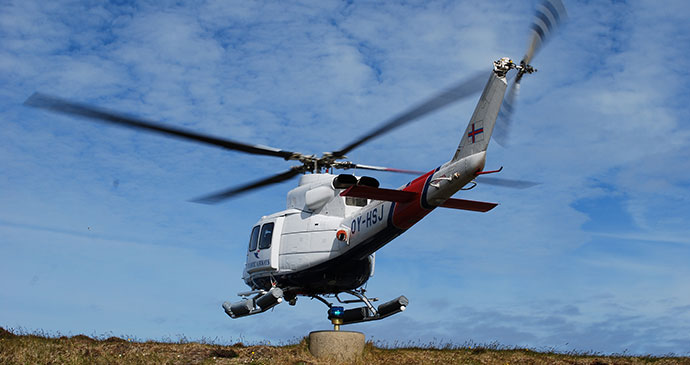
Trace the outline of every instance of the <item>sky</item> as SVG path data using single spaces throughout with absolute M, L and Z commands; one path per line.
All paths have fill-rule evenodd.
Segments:
M 492 61 L 504 56 L 519 60 L 525 52 L 535 2 L 493 1 L 328 1 L 270 2 L 258 1 L 134 2 L 129 1 L 8 1 L 0 4 L 0 327 L 28 331 L 151 339 L 213 339 L 222 343 L 287 343 L 329 326 L 324 304 L 302 297 L 294 307 L 283 304 L 264 314 L 233 320 L 220 307 L 247 289 L 241 278 L 251 226 L 262 216 L 285 209 L 285 194 L 297 184 L 292 180 L 212 206 L 188 202 L 201 195 L 286 170 L 290 164 L 280 159 L 244 154 L 104 125 L 24 107 L 24 100 L 37 91 L 219 136 L 316 155 L 339 149 L 378 124 L 473 73 L 490 69 Z M 504 168 L 501 177 L 541 182 L 530 189 L 518 190 L 482 185 L 455 197 L 501 203 L 488 214 L 439 209 L 377 253 L 374 277 L 367 283 L 368 294 L 386 301 L 403 294 L 411 301 L 406 311 L 383 320 L 348 326 L 385 345 L 495 343 L 541 350 L 690 355 L 690 111 L 687 81 L 690 7 L 686 1 L 565 1 L 570 19 L 531 62 L 540 71 L 523 79 L 509 147 L 489 144 L 486 169 Z M 347 156 L 358 163 L 418 170 L 431 170 L 451 158 L 477 101 L 477 95 L 360 147 Z M 409 176 L 371 172 L 387 188 L 406 184 Z

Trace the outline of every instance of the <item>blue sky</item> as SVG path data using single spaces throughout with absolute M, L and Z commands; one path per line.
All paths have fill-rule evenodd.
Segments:
M 285 342 L 328 327 L 324 305 L 302 297 L 295 308 L 284 304 L 262 315 L 237 320 L 228 319 L 219 305 L 247 288 L 240 279 L 250 228 L 260 216 L 283 209 L 291 181 L 212 207 L 187 202 L 190 198 L 288 168 L 283 160 L 237 153 L 110 127 L 25 108 L 21 104 L 32 92 L 39 91 L 229 138 L 310 153 L 335 150 L 391 116 L 476 71 L 489 69 L 492 61 L 503 56 L 522 58 L 535 2 L 436 1 L 375 3 L 326 1 L 283 3 L 209 1 L 165 4 L 158 2 L 8 1 L 0 7 L 0 326 L 76 334 L 114 334 L 156 339 L 180 337 Z M 487 170 L 504 166 L 503 177 L 541 181 L 538 187 L 514 191 L 484 185 L 457 196 L 502 203 L 487 214 L 439 210 L 379 251 L 369 294 L 385 299 L 404 294 L 411 300 L 407 311 L 382 321 L 350 326 L 386 343 L 473 342 L 547 349 L 687 355 L 690 348 L 690 148 L 687 70 L 689 4 L 683 1 L 566 1 L 571 20 L 532 62 L 539 72 L 524 79 L 510 147 L 489 146 Z M 424 170 L 436 167 L 452 156 L 477 100 L 472 98 L 359 148 L 348 156 L 358 163 Z M 373 174 L 387 187 L 401 186 L 408 176 Z

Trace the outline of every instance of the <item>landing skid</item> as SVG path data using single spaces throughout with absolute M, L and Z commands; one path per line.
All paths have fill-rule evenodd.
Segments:
M 335 306 L 322 296 L 316 295 L 310 296 L 328 306 L 328 317 L 334 326 L 334 330 L 339 330 L 341 325 L 349 324 L 382 319 L 405 310 L 409 302 L 404 295 L 375 307 L 372 303 L 379 300 L 375 298 L 367 298 L 364 288 L 359 290 L 348 290 L 332 295 L 340 304 L 364 303 L 364 306 L 345 310 L 343 306 Z M 256 314 L 266 311 L 286 300 L 292 305 L 296 305 L 296 295 L 285 292 L 276 286 L 267 291 L 261 290 L 239 293 L 244 299 L 234 303 L 225 302 L 222 307 L 230 317 L 235 318 Z M 344 293 L 349 294 L 357 299 L 342 300 L 339 295 Z
M 357 298 L 353 300 L 342 300 L 337 293 L 334 297 L 342 304 L 364 303 L 365 306 L 346 310 L 341 306 L 335 306 L 327 300 L 317 295 L 311 296 L 329 306 L 328 317 L 334 327 L 335 332 L 339 330 L 341 325 L 350 324 L 382 319 L 405 310 L 409 302 L 404 295 L 375 307 L 372 303 L 379 300 L 375 298 L 370 299 L 366 297 L 363 290 L 358 291 L 352 290 L 342 291 Z
M 245 298 L 238 302 L 233 303 L 225 302 L 222 306 L 227 314 L 232 318 L 236 318 L 255 314 L 263 312 L 283 302 L 284 295 L 283 290 L 277 287 L 274 287 L 267 291 L 259 290 L 242 293 L 238 294 Z M 248 297 L 252 295 L 254 297 Z

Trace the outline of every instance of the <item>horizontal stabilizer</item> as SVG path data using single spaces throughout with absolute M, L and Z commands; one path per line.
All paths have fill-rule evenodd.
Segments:
M 404 203 L 414 200 L 417 194 L 413 192 L 400 190 L 378 188 L 367 186 L 357 185 L 353 185 L 340 194 L 342 196 L 346 196 L 364 198 L 376 200 L 388 201 Z
M 366 186 L 354 185 L 344 191 L 339 195 L 346 196 L 363 198 L 375 200 L 388 201 L 403 203 L 407 203 L 419 198 L 416 192 L 390 189 L 378 188 Z M 441 207 L 481 212 L 486 212 L 492 209 L 499 204 L 495 203 L 450 198 L 440 205 Z
M 440 205 L 441 207 L 457 209 L 474 211 L 479 212 L 486 212 L 492 209 L 498 205 L 497 203 L 493 203 L 468 200 L 450 198 Z

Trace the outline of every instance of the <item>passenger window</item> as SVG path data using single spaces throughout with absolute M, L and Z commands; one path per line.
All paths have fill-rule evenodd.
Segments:
M 272 236 L 274 227 L 274 223 L 270 222 L 272 223 L 268 223 L 264 224 L 261 230 L 261 236 L 259 245 L 259 249 L 265 249 L 270 248 L 271 244 Z
M 259 234 L 259 230 L 260 226 L 255 226 L 252 230 L 250 238 L 249 247 L 249 251 L 253 251 L 256 250 L 258 242 Z

